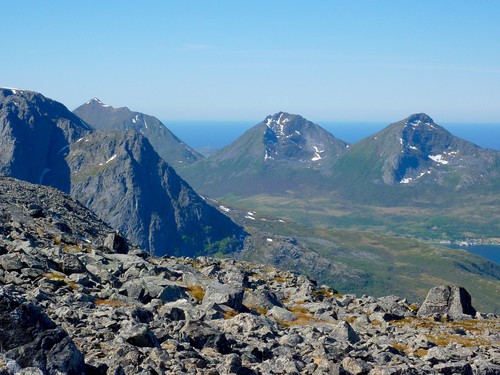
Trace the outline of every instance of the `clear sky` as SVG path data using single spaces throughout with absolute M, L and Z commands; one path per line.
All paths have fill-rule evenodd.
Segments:
M 437 121 L 500 122 L 500 1 L 449 1 L 445 0 L 393 1 L 276 0 L 228 1 L 189 0 L 169 1 L 17 0 L 1 2 L 0 86 L 32 89 L 61 102 L 73 109 L 94 96 L 113 106 L 124 106 L 167 120 L 261 120 L 267 115 L 281 110 L 300 114 L 313 121 L 396 121 L 416 112 L 426 112 Z

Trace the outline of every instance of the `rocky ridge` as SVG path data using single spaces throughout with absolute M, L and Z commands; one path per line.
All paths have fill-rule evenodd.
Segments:
M 422 305 L 394 296 L 376 298 L 368 296 L 340 295 L 329 287 L 319 286 L 311 279 L 267 266 L 231 260 L 154 257 L 126 243 L 124 239 L 74 199 L 54 189 L 3 178 L 0 182 L 0 299 L 0 373 L 49 374 L 60 372 L 72 374 L 333 374 L 425 374 L 429 373 L 496 374 L 500 372 L 499 344 L 500 320 L 496 315 L 473 312 L 465 290 L 455 286 L 434 288 Z
M 168 163 L 175 168 L 190 164 L 204 157 L 184 143 L 177 137 L 159 120 L 155 117 L 138 112 L 132 111 L 125 107 L 115 108 L 107 104 L 102 103 L 99 99 L 93 98 L 76 109 L 72 112 L 90 124 L 96 129 L 105 130 L 117 130 L 122 131 L 135 130 L 145 136 L 150 142 L 157 153 Z

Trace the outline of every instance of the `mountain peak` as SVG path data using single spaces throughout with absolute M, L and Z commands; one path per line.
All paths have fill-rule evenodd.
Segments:
M 94 104 L 95 105 L 99 105 L 103 107 L 107 107 L 114 108 L 104 103 L 99 99 L 96 97 L 94 97 L 94 98 L 86 102 L 85 104 L 90 105 Z
M 429 125 L 433 125 L 435 124 L 432 118 L 426 114 L 424 113 L 416 113 L 418 114 L 413 114 L 408 117 L 405 121 L 405 125 L 408 125 L 417 126 L 421 124 Z

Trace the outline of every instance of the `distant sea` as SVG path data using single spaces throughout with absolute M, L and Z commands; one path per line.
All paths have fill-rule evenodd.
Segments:
M 207 148 L 207 147 L 219 149 L 229 144 L 239 137 L 247 130 L 258 123 L 259 121 L 181 121 L 166 120 L 162 122 L 175 134 L 187 144 L 196 149 Z M 479 124 L 465 123 L 439 123 L 456 136 L 472 142 L 482 147 L 500 150 L 500 123 L 483 123 Z M 348 142 L 353 143 L 358 141 L 382 129 L 389 124 L 385 122 L 317 122 L 336 137 Z

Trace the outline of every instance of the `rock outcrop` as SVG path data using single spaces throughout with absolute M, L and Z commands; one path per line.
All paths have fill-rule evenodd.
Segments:
M 342 295 L 305 277 L 267 266 L 232 260 L 220 260 L 203 257 L 195 258 L 154 257 L 130 245 L 114 247 L 115 232 L 74 199 L 53 189 L 4 178 L 0 182 L 0 292 L 0 374 L 51 374 L 59 373 L 116 374 L 422 374 L 435 373 L 496 374 L 500 372 L 498 360 L 500 321 L 496 315 L 478 313 L 466 320 L 449 322 L 416 316 L 419 306 L 397 296 L 378 298 L 368 296 Z
M 429 317 L 446 318 L 454 320 L 458 320 L 475 316 L 476 311 L 471 302 L 471 296 L 464 288 L 457 285 L 446 285 L 434 287 L 430 290 L 424 302 L 418 311 L 417 316 L 420 317 Z

